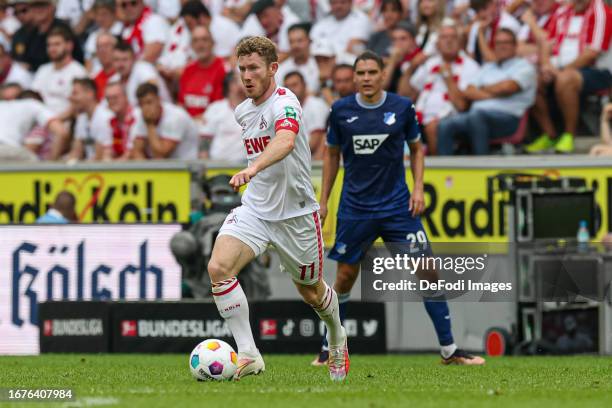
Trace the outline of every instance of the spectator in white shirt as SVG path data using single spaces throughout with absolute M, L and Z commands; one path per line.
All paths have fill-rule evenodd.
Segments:
M 158 87 L 160 96 L 163 101 L 171 101 L 170 95 L 164 81 L 156 69 L 153 65 L 143 60 L 137 61 L 133 50 L 129 44 L 124 41 L 119 41 L 115 47 L 113 54 L 114 66 L 116 73 L 109 81 L 119 81 L 124 85 L 131 105 L 136 107 L 138 102 L 136 94 L 137 88 L 144 83 L 155 83 Z
M 137 56 L 143 60 L 154 64 L 159 58 L 168 39 L 169 33 L 169 26 L 167 20 L 163 17 L 153 12 L 150 8 L 145 6 L 143 0 L 117 0 L 117 6 L 123 14 L 125 27 L 122 36 L 133 48 Z
M 89 72 L 93 73 L 97 72 L 100 68 L 96 53 L 97 38 L 102 33 L 109 33 L 115 36 L 120 36 L 124 25 L 116 18 L 115 2 L 112 0 L 96 0 L 91 11 L 95 25 L 97 28 L 89 34 L 84 45 L 84 54 L 87 68 Z
M 56 17 L 63 20 L 67 21 L 71 26 L 77 35 L 83 34 L 91 22 L 92 18 L 91 9 L 95 0 L 57 0 Z M 113 0 L 102 0 L 107 2 Z
M 370 36 L 371 30 L 371 23 L 367 15 L 358 10 L 352 10 L 353 0 L 330 0 L 331 14 L 318 21 L 312 28 L 310 35 L 313 42 L 322 39 L 333 39 L 333 45 L 338 56 L 348 53 L 354 55 L 358 54 L 365 49 L 365 45 Z M 339 62 L 350 62 L 348 61 L 336 61 Z
M 4 35 L 9 40 L 16 31 L 21 27 L 21 23 L 14 16 L 8 12 L 9 4 L 8 0 L 0 0 L 0 35 Z
M 11 83 L 17 83 L 24 89 L 31 87 L 32 78 L 32 74 L 18 63 L 14 63 L 10 55 L 10 45 L 1 33 L 0 36 L 0 85 Z
M 192 160 L 198 158 L 198 131 L 196 125 L 187 112 L 180 107 L 169 103 L 162 103 L 157 86 L 150 83 L 144 83 L 138 87 L 137 92 L 138 103 L 140 108 L 135 115 L 135 123 L 131 130 L 130 145 L 132 158 L 139 159 L 151 158 L 156 159 L 169 159 Z
M 78 115 L 74 128 L 74 138 L 71 150 L 68 156 L 68 161 L 76 161 L 84 159 L 91 160 L 110 160 L 112 157 L 112 148 L 113 134 L 111 126 L 112 112 L 108 109 L 104 103 L 98 103 L 97 90 L 96 84 L 92 79 L 86 78 L 73 80 L 73 86 L 70 100 L 74 111 Z
M 109 108 L 114 116 L 111 120 L 111 124 L 113 131 L 113 142 L 112 153 L 114 159 L 121 160 L 125 160 L 129 159 L 129 152 L 128 145 L 131 127 L 134 125 L 134 109 L 129 104 L 125 90 L 121 83 L 117 82 L 112 82 L 106 85 L 105 94 L 105 98 Z
M 307 23 L 299 23 L 290 27 L 288 32 L 290 47 L 290 56 L 280 64 L 276 74 L 276 83 L 280 84 L 287 73 L 294 71 L 300 71 L 306 82 L 308 91 L 314 94 L 318 93 L 320 88 L 319 71 L 316 59 L 311 55 L 310 50 L 311 42 L 309 36 L 310 25 Z
M 2 123 L 2 130 L 0 133 L 0 161 L 11 160 L 22 160 L 33 161 L 37 160 L 34 152 L 35 146 L 30 146 L 26 145 L 25 137 L 34 127 L 39 126 L 49 129 L 54 135 L 57 140 L 63 140 L 67 137 L 67 133 L 61 121 L 57 119 L 55 115 L 39 101 L 30 97 L 31 91 L 24 91 L 17 100 L 4 101 L 0 101 L 0 123 Z
M 327 120 L 330 108 L 323 99 L 308 94 L 304 77 L 299 71 L 293 71 L 285 75 L 284 80 L 284 86 L 291 90 L 297 97 L 302 107 L 302 117 L 305 128 L 305 132 L 309 138 L 309 143 L 313 160 L 322 160 L 325 147 L 325 138 L 327 126 Z
M 202 123 L 200 127 L 201 144 L 200 145 L 200 158 L 235 163 L 244 162 L 246 157 L 242 139 L 242 127 L 236 122 L 234 112 L 236 108 L 245 98 L 244 89 L 238 75 L 233 72 L 229 72 L 224 79 L 224 99 L 212 103 L 204 113 L 202 119 Z
M 44 99 L 45 105 L 51 109 L 55 114 L 63 114 L 69 109 L 70 105 L 69 98 L 71 93 L 72 79 L 86 77 L 87 73 L 84 67 L 79 63 L 72 59 L 73 42 L 71 33 L 66 29 L 62 27 L 56 27 L 51 30 L 47 37 L 47 53 L 51 62 L 43 65 L 38 69 L 34 77 L 32 85 L 32 89 L 40 93 Z
M 419 121 L 424 127 L 429 155 L 435 155 L 437 151 L 437 129 L 439 121 L 458 112 L 463 112 L 469 108 L 469 102 L 464 93 L 471 80 L 479 74 L 479 65 L 461 50 L 461 39 L 459 29 L 452 19 L 446 19 L 438 31 L 437 48 L 437 54 L 431 57 L 421 66 L 417 70 L 411 78 L 407 93 L 413 101 L 416 101 L 415 106 Z
M 449 116 L 441 120 L 438 127 L 438 154 L 443 155 L 453 155 L 455 139 L 462 135 L 469 140 L 473 153 L 477 155 L 488 154 L 490 140 L 497 137 L 506 137 L 515 132 L 519 125 L 521 118 L 534 103 L 537 84 L 536 71 L 533 65 L 526 60 L 516 56 L 518 44 L 516 36 L 511 29 L 501 28 L 495 36 L 495 49 L 496 61 L 485 63 L 478 75 L 470 79 L 470 83 L 464 93 L 465 97 L 472 103 L 469 111 Z

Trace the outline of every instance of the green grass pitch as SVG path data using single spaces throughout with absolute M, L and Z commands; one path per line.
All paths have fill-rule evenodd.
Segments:
M 53 404 L 0 402 L 0 406 L 28 407 L 59 406 L 71 407 L 86 406 L 155 407 L 179 408 L 183 407 L 222 408 L 247 407 L 319 408 L 328 407 L 415 407 L 496 407 L 555 407 L 610 407 L 612 399 L 612 358 L 591 356 L 577 357 L 521 357 L 489 358 L 485 367 L 440 366 L 438 357 L 434 355 L 353 356 L 348 380 L 341 384 L 331 383 L 325 368 L 308 366 L 312 355 L 264 355 L 268 370 L 260 376 L 246 378 L 239 382 L 197 382 L 190 375 L 187 355 L 116 355 L 46 355 L 35 357 L 0 357 L 0 387 L 35 388 L 74 388 L 76 397 L 75 401 Z

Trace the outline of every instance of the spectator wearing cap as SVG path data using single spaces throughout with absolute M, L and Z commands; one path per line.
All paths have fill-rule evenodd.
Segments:
M 446 18 L 439 29 L 439 35 L 437 39 L 437 53 L 419 67 L 409 81 L 409 86 L 400 93 L 409 95 L 412 100 L 416 101 L 415 106 L 419 121 L 424 127 L 428 150 L 428 154 L 433 155 L 437 154 L 437 130 L 440 120 L 460 112 L 466 111 L 469 107 L 469 102 L 464 93 L 471 80 L 479 74 L 479 65 L 465 53 L 461 49 L 461 39 L 459 29 L 454 20 Z
M 213 51 L 214 47 L 214 43 L 210 31 L 204 26 L 196 26 L 191 34 L 193 51 L 196 56 L 196 60 L 187 65 L 180 78 L 179 85 L 178 104 L 184 107 L 192 118 L 200 118 L 210 104 L 215 101 L 223 98 L 223 83 L 226 72 L 225 64 L 223 59 L 214 55 Z
M 119 160 L 127 160 L 129 157 L 128 145 L 130 130 L 134 123 L 134 110 L 129 103 L 125 90 L 120 82 L 111 82 L 107 84 L 105 91 L 105 97 L 108 107 L 113 114 L 111 121 L 112 135 L 112 158 Z
M 212 17 L 207 7 L 199 0 L 191 0 L 184 3 L 180 13 L 180 17 L 171 28 L 169 40 L 164 48 L 162 55 L 158 61 L 158 70 L 167 78 L 178 79 L 186 65 L 194 59 L 191 41 L 191 32 L 198 26 L 204 26 L 211 32 L 214 43 L 214 54 L 228 61 L 233 55 L 233 51 L 240 36 L 240 28 L 231 20 L 225 16 L 219 15 Z
M 384 29 L 380 31 L 373 33 L 367 44 L 367 48 L 384 58 L 388 57 L 392 48 L 391 39 L 391 32 L 401 20 L 403 15 L 403 6 L 401 0 L 383 0 L 380 7 L 380 11 L 383 21 Z
M 112 156 L 112 147 L 113 137 L 111 123 L 113 114 L 104 103 L 98 103 L 96 83 L 91 79 L 87 78 L 80 78 L 73 81 L 72 92 L 70 99 L 73 110 L 77 116 L 74 128 L 74 135 L 71 150 L 68 156 L 68 161 L 76 161 L 84 159 L 91 160 L 110 160 Z
M 97 51 L 97 37 L 103 33 L 108 33 L 114 36 L 120 36 L 123 29 L 123 25 L 116 16 L 115 0 L 95 0 L 91 10 L 92 18 L 97 28 L 88 35 L 84 45 L 84 51 L 86 64 L 85 65 L 89 72 L 94 73 L 98 72 L 101 68 Z
M 115 36 L 107 32 L 103 32 L 96 36 L 96 53 L 99 66 L 98 70 L 94 71 L 92 77 L 97 85 L 97 95 L 100 100 L 104 98 L 106 85 L 109 81 L 116 73 L 114 63 L 114 50 L 118 40 Z
M 17 83 L 24 89 L 31 87 L 32 74 L 18 63 L 14 63 L 10 55 L 10 45 L 3 35 L 0 34 L 0 85 L 11 83 Z
M 137 159 L 151 158 L 156 159 L 169 159 L 192 160 L 196 159 L 198 155 L 198 131 L 196 125 L 185 110 L 173 104 L 162 102 L 156 84 L 144 83 L 138 87 L 137 94 L 139 110 L 135 114 L 135 123 L 131 130 L 130 141 L 131 157 Z
M 24 27 L 27 34 L 23 35 L 19 35 L 19 30 L 15 35 L 13 42 L 13 58 L 17 61 L 27 64 L 31 72 L 36 72 L 40 66 L 49 62 L 51 57 L 48 54 L 47 37 L 54 29 L 59 28 L 68 33 L 69 33 L 72 45 L 72 58 L 81 64 L 83 61 L 83 53 L 80 45 L 70 25 L 62 20 L 55 17 L 56 8 L 54 0 L 37 0 L 28 2 L 27 6 L 29 10 L 30 28 Z
M 69 98 L 71 94 L 72 83 L 75 78 L 87 77 L 87 72 L 83 66 L 72 58 L 72 51 L 74 46 L 72 33 L 64 27 L 58 26 L 53 29 L 46 37 L 47 41 L 47 53 L 51 61 L 43 65 L 36 71 L 32 84 L 32 89 L 38 92 L 42 95 L 45 105 L 53 112 L 58 115 L 68 113 L 70 106 Z
M 356 91 L 353 74 L 353 66 L 348 64 L 342 64 L 334 65 L 331 75 L 331 85 L 322 89 L 321 96 L 330 107 L 334 102 L 341 98 L 354 94 Z
M 136 107 L 137 103 L 136 92 L 139 86 L 145 83 L 152 83 L 158 85 L 158 92 L 163 101 L 171 101 L 170 94 L 163 79 L 152 64 L 143 60 L 137 60 L 132 45 L 120 39 L 117 43 L 113 51 L 113 64 L 116 74 L 108 81 L 118 81 L 124 86 L 131 105 Z
M 479 75 L 471 78 L 464 95 L 472 104 L 469 111 L 456 114 L 445 118 L 440 121 L 438 128 L 438 155 L 452 155 L 454 151 L 454 143 L 459 136 L 467 137 L 473 153 L 477 155 L 483 155 L 488 153 L 490 140 L 497 137 L 504 137 L 515 132 L 523 115 L 533 105 L 537 84 L 536 71 L 532 64 L 526 60 L 517 56 L 517 41 L 514 32 L 502 27 L 495 35 L 495 49 L 496 61 L 487 63 L 483 65 Z
M 305 132 L 309 139 L 310 148 L 313 160 L 322 160 L 325 146 L 325 138 L 330 107 L 323 99 L 309 94 L 307 90 L 305 80 L 301 73 L 297 71 L 292 71 L 285 75 L 283 84 L 296 95 L 302 107 L 302 117 L 305 128 Z
M 0 123 L 2 123 L 2 132 L 0 132 L 0 161 L 11 160 L 20 160 L 33 161 L 37 160 L 36 155 L 32 152 L 37 149 L 37 145 L 31 145 L 27 144 L 26 135 L 37 126 L 45 128 L 52 132 L 57 143 L 67 140 L 68 136 L 67 132 L 61 121 L 42 103 L 31 95 L 32 91 L 23 91 L 17 100 L 0 101 Z M 60 154 L 54 154 L 51 158 L 57 158 Z
M 168 40 L 169 34 L 169 25 L 165 18 L 153 12 L 153 10 L 145 5 L 143 0 L 117 0 L 117 6 L 123 15 L 125 27 L 122 34 L 122 38 L 132 46 L 136 56 L 144 61 L 155 64 L 162 53 L 165 44 Z
M 242 129 L 235 119 L 234 112 L 236 108 L 246 97 L 239 76 L 233 72 L 229 72 L 225 78 L 224 83 L 224 99 L 212 103 L 203 115 L 199 131 L 201 136 L 200 154 L 200 158 L 236 163 L 245 161 L 246 157 L 242 139 Z
M 278 57 L 281 62 L 286 58 L 290 50 L 290 46 L 288 38 L 288 30 L 291 26 L 300 22 L 299 18 L 284 4 L 285 0 L 258 0 L 253 3 L 250 15 L 245 21 L 241 31 L 241 37 L 254 36 L 265 36 L 271 39 L 277 46 L 279 53 Z
M 491 61 L 495 61 L 496 57 L 494 52 L 495 42 L 495 35 L 500 29 L 505 28 L 511 30 L 516 34 L 520 29 L 520 23 L 511 15 L 501 8 L 498 0 L 470 0 L 470 5 L 476 14 L 475 22 L 471 25 L 466 46 L 467 53 L 480 64 Z
M 335 54 L 342 55 L 345 53 L 356 55 L 363 51 L 372 31 L 372 25 L 367 15 L 360 11 L 352 9 L 353 4 L 353 0 L 330 0 L 331 14 L 323 18 L 315 23 L 311 31 L 310 35 L 313 42 L 322 39 L 333 39 L 333 43 Z
M 556 11 L 548 30 L 549 44 L 543 47 L 540 80 L 534 113 L 543 134 L 525 148 L 531 153 L 552 149 L 559 153 L 571 153 L 574 148 L 574 136 L 577 130 L 580 107 L 580 97 L 610 89 L 612 85 L 612 52 L 610 45 L 612 34 L 612 8 L 600 0 L 573 0 Z M 563 132 L 557 137 L 556 128 L 550 118 L 548 94 L 552 94 L 552 102 L 557 105 L 563 117 Z
M 13 35 L 21 26 L 20 21 L 8 12 L 9 6 L 9 0 L 0 0 L 0 36 L 4 36 L 9 42 Z
M 411 74 L 425 61 L 426 57 L 416 43 L 416 30 L 413 24 L 407 21 L 399 22 L 391 32 L 392 46 L 391 52 L 384 69 L 384 88 L 392 92 L 397 92 L 402 78 L 410 78 Z
M 290 47 L 290 53 L 288 58 L 280 64 L 276 74 L 276 83 L 281 85 L 286 74 L 293 71 L 299 71 L 305 79 L 308 91 L 313 94 L 318 94 L 320 87 L 319 69 L 315 57 L 311 55 L 310 49 L 311 43 L 309 36 L 310 23 L 299 23 L 290 27 L 288 32 Z

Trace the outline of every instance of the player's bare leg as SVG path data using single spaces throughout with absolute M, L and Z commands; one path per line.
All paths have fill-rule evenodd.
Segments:
M 338 262 L 337 267 L 337 272 L 334 287 L 335 292 L 337 293 L 339 305 L 339 313 L 341 321 L 344 321 L 346 305 L 350 298 L 350 292 L 359 274 L 359 264 L 350 264 Z M 329 346 L 326 338 L 324 337 L 322 347 L 319 353 L 311 363 L 314 366 L 322 366 L 327 365 L 329 357 Z
M 350 366 L 346 332 L 341 323 L 339 314 L 338 297 L 335 291 L 326 284 L 323 280 L 319 280 L 313 285 L 305 285 L 295 282 L 297 288 L 306 303 L 310 304 L 325 324 L 327 329 L 327 336 L 329 347 L 329 360 L 328 364 L 330 377 L 333 381 L 341 381 L 345 379 L 348 373 Z
M 238 239 L 228 235 L 221 235 L 216 240 L 208 267 L 209 275 L 211 279 L 213 296 L 220 314 L 227 322 L 238 347 L 238 368 L 234 378 L 239 379 L 247 375 L 259 373 L 265 371 L 265 364 L 255 344 L 249 320 L 249 308 L 247 299 L 237 279 L 237 274 L 250 262 L 254 259 L 255 255 L 251 248 Z

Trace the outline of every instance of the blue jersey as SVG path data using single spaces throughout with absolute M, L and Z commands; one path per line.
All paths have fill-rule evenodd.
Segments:
M 382 218 L 398 214 L 405 214 L 409 204 L 409 193 L 405 178 L 404 153 L 405 142 L 411 143 L 420 140 L 420 131 L 413 103 L 410 99 L 391 93 L 384 93 L 381 101 L 374 105 L 368 105 L 361 101 L 358 94 L 343 98 L 334 103 L 330 112 L 327 139 L 328 145 L 340 147 L 342 154 L 345 171 L 338 217 L 344 219 Z

